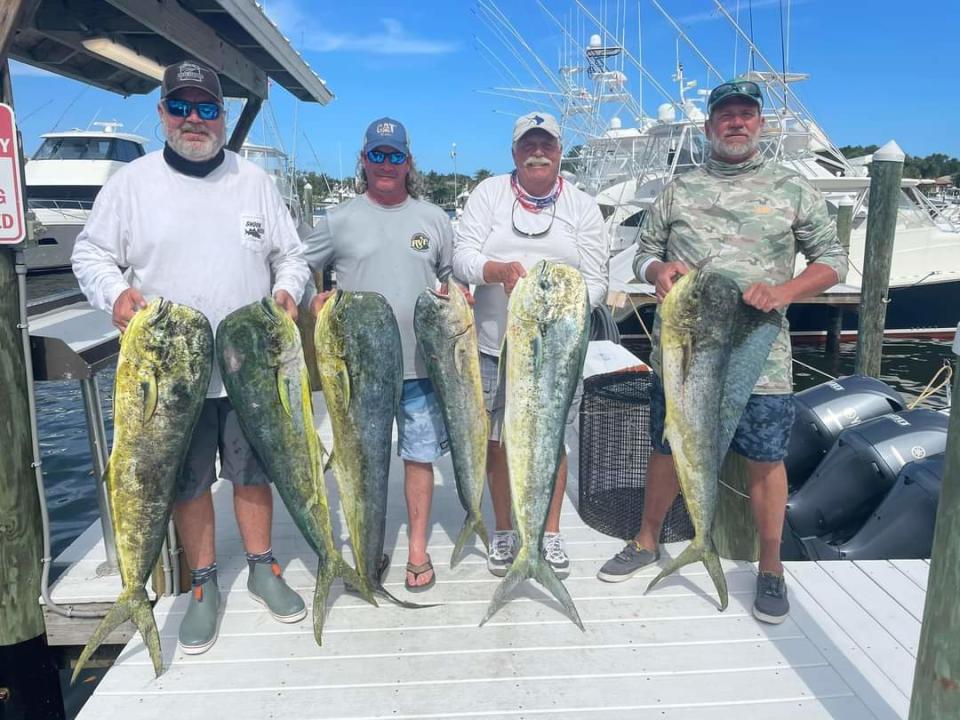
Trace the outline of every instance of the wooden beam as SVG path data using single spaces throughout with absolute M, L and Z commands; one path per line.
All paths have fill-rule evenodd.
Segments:
M 0 63 L 5 63 L 8 51 L 14 35 L 21 24 L 25 13 L 27 4 L 25 0 L 5 0 L 0 6 Z
M 249 94 L 265 99 L 268 91 L 266 74 L 246 59 L 242 54 L 219 37 L 207 24 L 185 9 L 175 0 L 158 0 L 148 3 L 132 3 L 127 0 L 106 0 L 111 4 L 155 32 L 165 37 L 183 49 L 185 54 L 195 57 L 231 79 L 247 90 Z

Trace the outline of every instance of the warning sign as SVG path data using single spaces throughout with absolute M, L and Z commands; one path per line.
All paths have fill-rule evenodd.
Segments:
M 0 104 L 0 244 L 13 244 L 21 242 L 25 236 L 24 205 L 21 189 L 19 166 L 19 156 L 13 109 L 5 104 Z

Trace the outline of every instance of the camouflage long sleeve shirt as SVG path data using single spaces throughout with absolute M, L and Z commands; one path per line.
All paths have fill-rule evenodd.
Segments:
M 826 265 L 835 270 L 839 282 L 845 278 L 847 267 L 847 256 L 839 241 L 823 197 L 802 176 L 777 163 L 755 158 L 734 166 L 711 158 L 704 166 L 675 178 L 664 190 L 647 213 L 638 240 L 638 249 L 633 265 L 636 275 L 649 260 L 682 261 L 690 267 L 706 265 L 735 279 L 743 291 L 757 281 L 777 285 L 793 278 L 797 252 L 801 252 L 808 262 Z M 792 392 L 792 358 L 788 323 L 784 314 L 781 329 L 753 392 L 757 394 L 783 394 Z M 658 309 L 654 325 L 651 364 L 660 373 L 660 317 Z

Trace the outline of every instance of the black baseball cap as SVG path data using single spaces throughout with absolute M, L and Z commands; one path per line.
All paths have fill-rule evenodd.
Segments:
M 197 88 L 205 91 L 222 104 L 223 98 L 221 86 L 217 73 L 208 66 L 193 60 L 185 60 L 169 66 L 165 70 L 161 87 L 161 100 L 176 91 L 185 88 Z
M 712 112 L 715 106 L 732 98 L 743 98 L 753 102 L 762 110 L 763 98 L 759 85 L 751 80 L 731 80 L 715 87 L 710 93 L 707 104 L 708 114 Z

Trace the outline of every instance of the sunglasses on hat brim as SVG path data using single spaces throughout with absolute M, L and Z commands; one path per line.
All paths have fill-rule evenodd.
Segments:
M 724 83 L 714 88 L 708 99 L 708 108 L 711 108 L 725 99 L 736 96 L 746 96 L 755 100 L 762 109 L 763 103 L 763 99 L 761 91 L 757 83 L 750 81 L 739 81 Z

